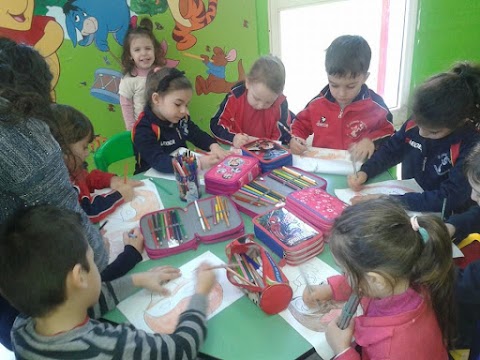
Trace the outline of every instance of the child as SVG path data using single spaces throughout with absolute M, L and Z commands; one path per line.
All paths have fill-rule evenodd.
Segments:
M 147 75 L 150 70 L 157 66 L 164 66 L 166 62 L 163 51 L 160 44 L 153 34 L 153 24 L 149 18 L 143 18 L 138 27 L 130 28 L 123 43 L 123 52 L 121 58 L 124 76 L 121 80 L 119 87 L 120 102 L 125 125 L 127 130 L 131 130 L 143 109 L 145 105 L 145 84 Z
M 231 144 L 237 149 L 256 138 L 265 138 L 273 140 L 279 140 L 285 143 L 290 141 L 289 129 L 294 115 L 289 110 L 286 98 L 283 94 L 285 79 L 285 68 L 280 59 L 274 56 L 263 56 L 254 63 L 245 81 L 236 84 L 222 102 L 219 109 L 210 122 L 211 131 L 219 141 Z
M 89 154 L 89 144 L 94 140 L 94 131 L 92 123 L 84 114 L 70 106 L 54 104 L 52 109 L 58 129 L 60 135 L 57 140 L 61 145 L 64 155 L 65 162 L 69 171 L 72 183 L 78 192 L 79 201 L 83 209 L 87 214 L 93 223 L 98 223 L 111 213 L 120 205 L 133 199 L 134 194 L 133 187 L 142 185 L 142 182 L 129 179 L 125 182 L 125 179 L 114 174 L 101 171 L 96 169 L 89 172 L 85 169 L 85 161 Z M 92 194 L 97 189 L 102 189 L 105 188 L 112 188 L 111 192 L 100 195 Z
M 102 284 L 97 267 L 94 262 L 92 250 L 88 244 L 78 215 L 72 211 L 44 205 L 26 209 L 12 217 L 0 232 L 0 267 L 2 271 L 0 286 L 2 293 L 22 314 L 16 319 L 12 332 L 13 348 L 17 358 L 30 359 L 90 359 L 94 358 L 111 359 L 157 359 L 170 358 L 195 359 L 206 334 L 207 297 L 215 282 L 214 272 L 206 270 L 209 266 L 202 263 L 197 272 L 196 294 L 191 298 L 188 308 L 180 315 L 177 327 L 173 334 L 148 334 L 128 324 L 113 325 L 95 320 L 89 317 L 99 318 L 103 314 L 111 310 L 122 300 L 133 293 L 136 286 L 166 295 L 169 291 L 162 287 L 162 283 L 180 277 L 179 270 L 165 265 L 155 270 L 124 277 L 113 282 Z M 138 231 L 133 235 L 142 237 Z
M 207 169 L 222 160 L 228 153 L 220 147 L 212 137 L 194 124 L 190 117 L 188 106 L 193 94 L 192 85 L 182 72 L 174 68 L 165 67 L 161 69 L 154 69 L 148 76 L 146 86 L 147 105 L 135 125 L 132 134 L 136 159 L 136 173 L 144 172 L 151 167 L 158 171 L 166 173 L 173 173 L 171 153 L 181 147 L 187 147 L 187 140 L 203 150 L 210 151 L 208 155 L 200 157 L 199 161 L 201 169 Z
M 479 116 L 480 110 L 477 106 L 480 100 L 480 66 L 469 63 L 459 63 L 449 71 L 431 77 L 415 91 L 412 106 L 413 116 L 363 165 L 358 173 L 348 177 L 349 186 L 357 191 L 368 179 L 402 162 L 402 179 L 414 178 L 423 189 L 424 193 L 409 193 L 397 196 L 409 210 L 416 211 L 442 212 L 448 216 L 452 212 L 461 212 L 471 205 L 470 196 L 471 188 L 462 170 L 465 157 L 480 138 L 471 121 Z M 374 194 L 353 200 L 353 201 L 364 200 L 378 196 Z
M 365 83 L 369 75 L 368 71 L 371 57 L 371 50 L 367 42 L 360 36 L 343 35 L 335 39 L 327 49 L 326 53 L 325 64 L 328 77 L 328 85 L 313 99 L 308 103 L 305 109 L 298 114 L 292 126 L 293 137 L 290 146 L 293 154 L 302 154 L 307 148 L 304 140 L 313 133 L 313 147 L 349 150 L 353 160 L 361 161 L 370 157 L 383 141 L 391 136 L 394 132 L 394 127 L 392 123 L 392 115 L 381 97 L 367 87 Z
M 339 359 L 448 359 L 446 347 L 451 339 L 454 321 L 453 294 L 453 281 L 454 273 L 451 245 L 447 230 L 440 219 L 433 216 L 409 217 L 401 205 L 386 197 L 358 204 L 347 208 L 336 220 L 330 236 L 331 251 L 337 263 L 345 274 L 328 278 L 328 284 L 312 286 L 303 293 L 304 302 L 309 306 L 315 306 L 317 301 L 335 300 L 346 301 L 352 292 L 362 297 L 363 315 L 353 319 L 344 331 L 339 328 L 334 320 L 328 326 L 325 338 Z M 357 353 L 352 342 L 352 335 L 361 349 L 361 354 Z

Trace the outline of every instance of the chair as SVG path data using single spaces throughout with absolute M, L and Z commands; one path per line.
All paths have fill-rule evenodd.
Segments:
M 108 171 L 108 167 L 113 163 L 129 158 L 134 156 L 133 145 L 130 131 L 124 131 L 114 135 L 110 138 L 95 152 L 94 156 L 94 160 L 96 168 L 103 171 Z

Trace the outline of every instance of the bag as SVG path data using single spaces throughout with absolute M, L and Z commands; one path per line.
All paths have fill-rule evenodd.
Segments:
M 282 167 L 265 174 L 263 174 L 234 193 L 230 197 L 240 211 L 251 217 L 253 217 L 271 210 L 280 204 L 285 202 L 288 195 L 293 192 L 309 187 L 318 187 L 325 190 L 327 186 L 327 182 L 323 178 L 294 167 Z M 282 198 L 272 204 L 269 197 L 275 193 L 280 194 Z M 259 190 L 262 194 L 255 193 L 255 190 Z M 249 188 L 254 186 L 254 190 Z
M 260 166 L 258 161 L 254 158 L 237 155 L 230 155 L 205 173 L 205 189 L 207 193 L 214 194 L 232 194 L 244 185 L 251 181 L 260 174 Z
M 178 207 L 165 209 L 145 214 L 140 220 L 140 229 L 143 236 L 147 255 L 152 259 L 161 258 L 197 248 L 200 242 L 207 244 L 229 240 L 244 234 L 244 224 L 242 218 L 235 205 L 228 197 L 220 196 L 211 196 L 192 202 L 183 209 Z
M 282 166 L 292 166 L 292 155 L 289 149 L 286 148 L 274 141 L 267 139 L 259 138 L 241 147 L 243 155 L 253 157 L 259 160 L 262 173 L 267 172 Z
M 271 255 L 267 252 L 259 245 L 253 241 L 253 234 L 248 234 L 229 243 L 226 248 L 226 253 L 228 260 L 227 278 L 233 285 L 242 289 L 252 301 L 260 307 L 266 314 L 276 314 L 287 308 L 293 296 L 293 292 L 286 277 L 281 270 L 276 264 Z

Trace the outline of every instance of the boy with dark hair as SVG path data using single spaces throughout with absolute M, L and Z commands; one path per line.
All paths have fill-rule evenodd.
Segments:
M 72 211 L 47 205 L 22 210 L 3 226 L 0 232 L 0 267 L 2 274 L 0 281 L 0 293 L 23 314 L 16 318 L 12 331 L 13 349 L 18 359 L 88 359 L 92 358 L 111 359 L 115 358 L 130 359 L 195 359 L 206 334 L 206 320 L 207 296 L 216 281 L 213 271 L 206 270 L 207 264 L 202 264 L 197 274 L 196 294 L 192 298 L 186 311 L 181 314 L 175 331 L 172 335 L 149 334 L 126 324 L 114 325 L 93 320 L 113 308 L 122 300 L 133 293 L 136 286 L 165 294 L 169 291 L 162 287 L 162 283 L 180 276 L 179 270 L 169 266 L 163 266 L 155 271 L 133 274 L 108 283 L 101 283 L 99 272 L 93 260 L 93 252 L 86 239 L 79 215 Z M 133 235 L 141 236 L 138 230 Z
M 293 137 L 290 143 L 291 151 L 295 154 L 302 154 L 307 148 L 304 140 L 313 133 L 313 146 L 317 147 L 350 150 L 353 159 L 361 161 L 370 157 L 382 141 L 390 137 L 394 132 L 394 127 L 392 123 L 392 115 L 381 97 L 367 87 L 365 83 L 368 78 L 371 53 L 368 43 L 361 36 L 344 35 L 335 39 L 328 48 L 326 52 L 325 66 L 328 76 L 328 85 L 314 98 L 307 105 L 297 116 L 292 126 Z

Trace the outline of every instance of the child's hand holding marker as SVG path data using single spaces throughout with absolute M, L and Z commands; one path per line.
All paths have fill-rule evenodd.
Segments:
M 337 324 L 338 318 L 330 322 L 327 327 L 326 333 L 325 333 L 327 341 L 330 346 L 335 354 L 336 355 L 341 353 L 350 348 L 352 342 L 354 330 L 354 321 L 350 321 L 349 326 L 342 330 Z
M 355 191 L 359 191 L 362 189 L 363 185 L 367 180 L 368 178 L 367 174 L 363 171 L 357 171 L 357 173 L 355 174 L 350 175 L 347 177 L 348 185 L 351 189 Z
M 242 133 L 238 133 L 234 136 L 233 141 L 233 146 L 236 148 L 241 148 L 241 147 L 249 142 L 250 142 L 250 137 L 246 134 Z
M 295 136 L 293 136 L 290 141 L 290 149 L 292 153 L 293 154 L 297 155 L 301 155 L 303 153 L 307 150 L 307 146 L 305 140 Z

